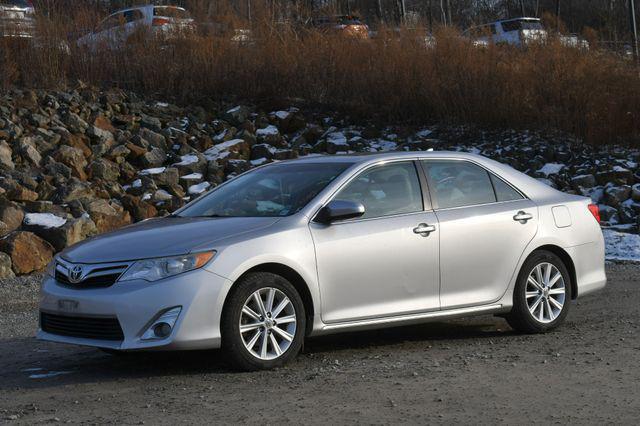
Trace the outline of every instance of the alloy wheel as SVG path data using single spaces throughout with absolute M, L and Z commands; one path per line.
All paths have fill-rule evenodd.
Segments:
M 267 286 L 258 290 L 251 294 L 244 303 L 240 317 L 239 326 L 240 333 L 245 347 L 253 356 L 261 360 L 272 360 L 278 358 L 288 350 L 292 343 L 296 333 L 297 323 L 295 308 L 292 302 L 281 290 Z
M 565 301 L 565 282 L 563 276 L 556 266 L 547 262 L 537 264 L 530 273 L 527 279 L 526 292 L 526 301 L 530 313 L 536 321 L 546 324 L 552 322 L 561 314 Z

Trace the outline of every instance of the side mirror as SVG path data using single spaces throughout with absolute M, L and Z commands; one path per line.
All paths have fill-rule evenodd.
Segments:
M 359 202 L 342 200 L 333 200 L 321 209 L 315 217 L 316 222 L 325 224 L 329 224 L 335 221 L 355 218 L 360 217 L 365 214 L 365 208 L 363 204 Z

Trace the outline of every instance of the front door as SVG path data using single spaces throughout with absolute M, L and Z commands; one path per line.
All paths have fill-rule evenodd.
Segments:
M 363 171 L 338 192 L 334 199 L 361 202 L 365 207 L 364 217 L 326 225 L 311 222 L 310 227 L 315 244 L 322 305 L 322 320 L 327 323 L 351 321 L 420 312 L 439 309 L 438 231 L 437 220 L 433 212 L 424 210 L 420 183 L 414 161 L 401 161 L 371 167 Z

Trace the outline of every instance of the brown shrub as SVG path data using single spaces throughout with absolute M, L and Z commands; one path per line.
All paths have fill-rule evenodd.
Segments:
M 61 86 L 78 81 L 103 86 L 117 86 L 182 102 L 197 102 L 207 98 L 233 97 L 248 101 L 300 99 L 361 117 L 417 123 L 434 122 L 462 123 L 490 127 L 560 128 L 594 143 L 637 143 L 640 138 L 640 76 L 633 63 L 597 50 L 585 51 L 564 47 L 556 41 L 523 49 L 500 47 L 478 48 L 451 29 L 440 29 L 435 33 L 436 45 L 426 46 L 422 33 L 412 30 L 394 31 L 382 28 L 377 39 L 364 42 L 335 37 L 285 24 L 273 24 L 271 20 L 254 18 L 252 43 L 239 44 L 231 40 L 232 31 L 211 31 L 198 35 L 186 35 L 170 41 L 159 41 L 140 34 L 131 38 L 125 48 L 115 51 L 102 48 L 95 52 L 78 48 L 70 41 L 68 49 L 61 48 L 66 36 L 96 21 L 95 17 L 88 12 L 67 20 L 41 20 L 39 41 L 29 46 L 2 46 L 0 84 L 17 84 L 41 88 Z M 246 25 L 236 18 L 226 20 L 226 29 Z

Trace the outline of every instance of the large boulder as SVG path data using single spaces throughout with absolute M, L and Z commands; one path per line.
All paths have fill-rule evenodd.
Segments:
M 25 229 L 34 233 L 48 242 L 54 247 L 56 251 L 60 251 L 67 247 L 83 240 L 90 236 L 97 234 L 97 229 L 95 224 L 88 215 L 84 215 L 78 218 L 67 219 L 48 213 L 42 213 L 38 214 L 29 214 L 25 215 Z
M 0 241 L 0 251 L 4 252 L 10 257 L 12 264 L 12 268 L 15 274 L 19 275 L 31 273 L 31 272 L 43 270 L 53 257 L 54 249 L 49 243 L 32 232 L 16 231 Z
M 5 225 L 4 232 L 0 232 L 0 236 L 5 235 L 19 228 L 23 222 L 24 216 L 24 212 L 21 206 L 13 202 L 6 200 L 0 199 L 0 221 Z

